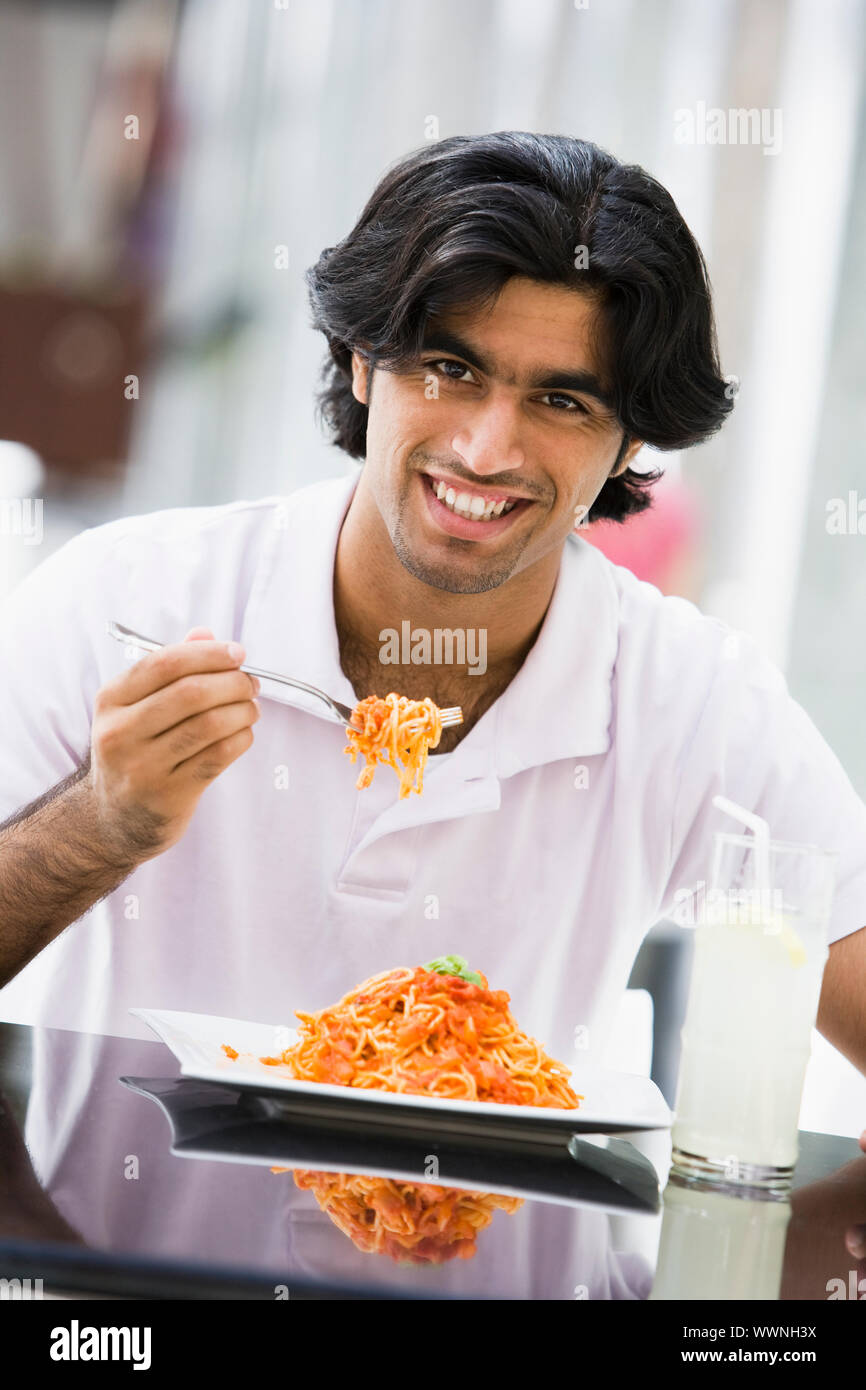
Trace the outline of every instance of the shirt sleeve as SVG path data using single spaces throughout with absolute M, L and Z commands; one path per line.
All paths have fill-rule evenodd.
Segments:
M 866 806 L 857 794 L 841 764 L 804 709 L 790 696 L 784 676 L 747 634 L 723 629 L 717 668 L 703 710 L 683 754 L 673 821 L 669 863 L 673 866 L 663 894 L 662 915 L 671 916 L 679 893 L 692 892 L 701 881 L 709 882 L 714 832 L 737 830 L 734 821 L 712 805 L 713 796 L 722 795 L 766 819 L 772 838 L 837 852 L 834 894 L 827 940 L 831 943 L 866 926 Z
M 111 641 L 105 632 L 105 606 L 112 587 L 106 545 L 95 531 L 84 531 L 42 562 L 16 587 L 0 608 L 0 730 L 3 776 L 0 780 L 0 823 L 74 771 L 89 751 L 94 696 L 101 683 L 99 655 Z

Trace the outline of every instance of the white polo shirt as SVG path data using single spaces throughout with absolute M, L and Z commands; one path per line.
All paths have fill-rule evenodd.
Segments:
M 840 851 L 830 941 L 866 926 L 866 811 L 835 756 L 754 643 L 679 598 L 666 598 L 576 536 L 565 545 L 558 582 L 539 637 L 515 679 L 451 755 L 430 757 L 422 795 L 399 801 L 394 773 L 382 767 L 371 788 L 358 792 L 342 729 L 317 713 L 262 698 L 253 747 L 206 789 L 183 840 L 138 870 L 41 953 L 0 995 L 1 1016 L 69 1028 L 148 1036 L 127 1009 L 144 1005 L 292 1024 L 294 1009 L 319 1010 L 376 972 L 456 951 L 510 994 L 517 1021 L 555 1056 L 574 1063 L 575 1028 L 598 1056 L 645 932 L 672 909 L 675 893 L 707 879 L 714 831 L 732 826 L 710 803 L 718 792 L 766 817 L 775 837 Z M 5 818 L 71 772 L 88 749 L 94 695 L 129 659 L 105 631 L 110 617 L 165 642 L 179 641 L 194 624 L 243 642 L 251 664 L 298 676 L 351 705 L 356 697 L 340 666 L 331 592 L 335 545 L 358 475 L 308 487 L 290 496 L 127 518 L 83 533 L 42 564 L 14 593 L 0 620 L 1 818 Z M 384 666 L 380 694 L 391 687 Z

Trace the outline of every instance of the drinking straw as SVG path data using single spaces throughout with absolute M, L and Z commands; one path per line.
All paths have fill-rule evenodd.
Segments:
M 769 826 L 767 822 L 756 814 L 745 809 L 723 796 L 714 796 L 713 805 L 734 818 L 754 833 L 755 870 L 760 903 L 770 902 L 770 888 Z

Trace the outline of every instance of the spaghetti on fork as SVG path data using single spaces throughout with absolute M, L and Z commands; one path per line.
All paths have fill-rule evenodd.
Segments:
M 359 702 L 353 713 L 353 721 L 359 727 L 347 726 L 345 731 L 350 741 L 344 750 L 355 763 L 360 753 L 365 760 L 356 784 L 357 789 L 364 789 L 372 783 L 377 767 L 381 764 L 389 765 L 397 772 L 400 783 L 400 800 L 414 792 L 421 794 L 423 787 L 423 774 L 429 749 L 439 745 L 443 726 L 442 712 L 430 697 L 418 702 L 392 692 L 383 699 L 372 695 Z

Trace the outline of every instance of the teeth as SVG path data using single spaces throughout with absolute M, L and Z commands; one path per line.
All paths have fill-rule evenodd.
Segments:
M 470 520 L 490 520 L 508 512 L 516 505 L 515 501 L 503 500 L 496 502 L 462 491 L 458 493 L 442 481 L 434 482 L 430 480 L 435 496 L 456 514 Z

